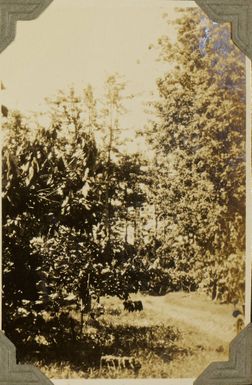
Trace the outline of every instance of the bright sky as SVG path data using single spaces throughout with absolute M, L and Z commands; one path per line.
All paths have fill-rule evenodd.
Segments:
M 164 0 L 55 0 L 39 18 L 33 21 L 18 22 L 16 40 L 0 55 L 0 78 L 7 89 L 2 93 L 4 102 L 9 106 L 28 111 L 38 109 L 46 96 L 53 95 L 59 89 L 65 89 L 73 84 L 80 89 L 88 83 L 94 84 L 98 96 L 101 92 L 101 87 L 108 75 L 115 72 L 124 75 L 129 93 L 142 93 L 138 98 L 133 100 L 128 117 L 127 125 L 140 124 L 145 117 L 143 113 L 142 101 L 148 99 L 151 91 L 155 91 L 155 79 L 165 71 L 164 65 L 156 61 L 157 51 L 148 49 L 149 45 L 156 42 L 158 37 L 165 33 L 174 38 L 174 31 L 161 17 L 166 11 L 172 20 L 176 17 L 175 2 Z M 179 6 L 195 6 L 194 2 L 180 1 Z

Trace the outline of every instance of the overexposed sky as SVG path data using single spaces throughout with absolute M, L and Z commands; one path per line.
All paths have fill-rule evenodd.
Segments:
M 161 18 L 165 12 L 169 14 L 171 19 L 176 18 L 175 3 L 168 0 L 54 0 L 39 18 L 33 21 L 18 22 L 16 39 L 0 56 L 0 78 L 7 89 L 2 94 L 2 99 L 8 106 L 27 111 L 40 109 L 45 97 L 52 95 L 59 89 L 65 89 L 73 84 L 79 90 L 88 83 L 94 85 L 97 96 L 101 94 L 104 81 L 108 75 L 116 72 L 124 76 L 128 84 L 128 92 L 139 94 L 129 106 L 128 123 L 130 127 L 134 122 L 138 124 L 144 119 L 142 101 L 148 99 L 151 91 L 155 91 L 155 79 L 165 71 L 165 65 L 156 61 L 158 52 L 148 49 L 149 45 L 156 42 L 158 37 L 165 33 L 174 38 L 174 30 Z M 193 2 L 186 2 L 181 1 L 178 5 L 195 6 Z

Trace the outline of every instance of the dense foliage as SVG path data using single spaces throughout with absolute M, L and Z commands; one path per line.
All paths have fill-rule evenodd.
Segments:
M 172 66 L 157 82 L 160 99 L 152 105 L 155 116 L 144 133 L 155 153 L 154 171 L 158 178 L 154 177 L 154 200 L 159 212 L 160 224 L 159 236 L 161 245 L 158 250 L 161 265 L 171 267 L 172 280 L 185 280 L 189 286 L 204 285 L 213 297 L 232 302 L 241 299 L 244 288 L 245 211 L 245 73 L 244 56 L 228 37 L 230 32 L 227 26 L 213 23 L 196 9 L 190 10 L 191 18 L 181 10 L 181 17 L 177 22 L 177 42 L 173 45 L 165 35 L 158 41 L 160 60 Z
M 72 89 L 68 95 L 59 94 L 55 100 L 50 100 L 51 110 L 51 123 L 47 129 L 37 124 L 35 131 L 18 113 L 14 113 L 6 125 L 8 133 L 3 155 L 4 194 L 3 198 L 4 216 L 3 224 L 4 230 L 4 301 L 5 329 L 10 333 L 21 332 L 18 326 L 20 322 L 24 325 L 26 321 L 34 324 L 34 331 L 38 325 L 36 321 L 43 322 L 43 313 L 55 314 L 65 307 L 72 305 L 82 313 L 91 312 L 93 298 L 98 302 L 100 296 L 109 295 L 127 299 L 129 294 L 143 288 L 148 279 L 148 271 L 147 266 L 138 255 L 136 236 L 132 244 L 127 241 L 127 228 L 135 219 L 135 213 L 143 204 L 145 196 L 139 187 L 142 172 L 139 154 L 128 155 L 120 151 L 120 147 L 116 140 L 120 102 L 120 89 L 124 88 L 115 77 L 110 77 L 106 85 L 105 108 L 102 112 L 102 129 L 94 114 L 95 101 L 90 87 L 86 88 L 84 100 L 76 95 Z M 95 128 L 102 139 L 102 145 L 98 145 L 94 133 Z M 87 110 L 83 114 L 80 107 L 83 102 Z

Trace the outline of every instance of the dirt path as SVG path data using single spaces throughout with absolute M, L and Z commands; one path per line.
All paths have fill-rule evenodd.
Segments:
M 100 318 L 102 324 L 108 327 L 111 335 L 118 335 L 127 346 L 134 347 L 134 355 L 137 354 L 142 366 L 140 371 L 139 378 L 195 378 L 213 361 L 227 361 L 230 341 L 235 337 L 234 320 L 232 313 L 233 309 L 232 305 L 223 305 L 213 302 L 205 295 L 197 293 L 170 293 L 164 296 L 153 296 L 140 294 L 132 295 L 131 300 L 142 300 L 144 310 L 140 312 L 129 312 L 124 309 L 122 301 L 116 297 L 102 297 L 101 302 L 105 308 L 105 313 Z M 69 377 L 79 378 L 80 372 L 64 366 L 64 371 Z M 146 327 L 156 331 L 151 334 L 147 333 L 147 344 L 142 351 L 142 338 L 146 331 Z M 63 367 L 56 368 L 52 365 L 48 370 L 57 377 Z M 99 370 L 94 368 L 88 375 L 93 378 L 100 378 Z M 138 343 L 131 334 L 137 331 L 141 337 Z M 161 350 L 154 350 L 155 345 L 161 346 Z M 130 374 L 121 372 L 119 378 Z M 91 335 L 95 332 L 91 325 L 90 329 Z M 151 326 L 161 326 L 160 330 Z M 165 337 L 168 341 L 166 345 Z
M 188 330 L 189 329 L 204 333 L 206 335 L 218 339 L 224 343 L 229 343 L 235 337 L 234 320 L 232 313 L 233 308 L 232 305 L 222 305 L 213 302 L 203 295 L 201 295 L 194 293 L 190 294 L 184 293 L 172 293 L 165 296 L 157 297 L 146 296 L 142 298 L 146 312 L 151 313 L 155 312 L 156 316 L 162 322 L 167 322 L 168 319 L 174 324 L 181 328 Z M 158 308 L 158 315 L 156 314 Z

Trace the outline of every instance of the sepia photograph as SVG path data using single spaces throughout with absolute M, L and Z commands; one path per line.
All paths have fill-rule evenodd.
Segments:
M 50 379 L 149 379 L 196 378 L 212 361 L 228 361 L 230 341 L 244 329 L 247 304 L 251 297 L 246 291 L 245 278 L 251 268 L 246 250 L 246 110 L 248 103 L 248 74 L 246 57 L 232 41 L 230 23 L 214 23 L 193 1 L 135 0 L 54 0 L 37 20 L 18 22 L 16 39 L 0 56 L 0 75 L 2 163 L 2 330 L 16 347 L 18 363 L 35 365 Z

